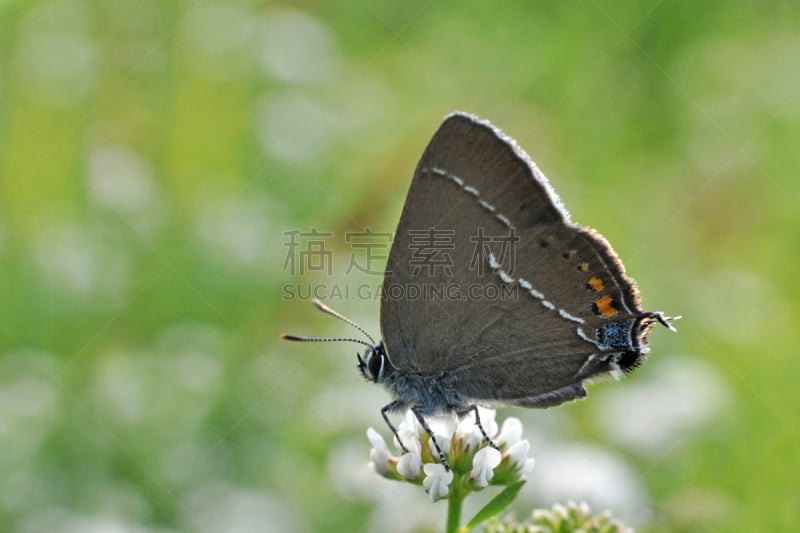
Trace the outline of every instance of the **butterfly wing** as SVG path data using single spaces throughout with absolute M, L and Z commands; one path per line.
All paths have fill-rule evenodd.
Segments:
M 604 323 L 623 320 L 640 314 L 638 293 L 610 246 L 600 235 L 570 223 L 568 215 L 544 176 L 512 140 L 487 123 L 465 114 L 450 114 L 434 136 L 416 168 L 388 261 L 381 310 L 381 327 L 391 363 L 402 371 L 427 373 L 446 372 L 452 375 L 461 395 L 477 400 L 494 400 L 525 405 L 553 405 L 585 394 L 580 380 L 611 370 L 607 361 L 593 355 L 603 351 L 593 335 Z

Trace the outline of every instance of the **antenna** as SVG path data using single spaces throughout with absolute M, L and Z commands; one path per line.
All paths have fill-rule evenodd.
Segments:
M 673 332 L 677 332 L 677 329 L 669 321 L 681 320 L 682 316 L 667 317 L 661 313 L 656 313 L 655 318 L 663 325 Z
M 329 338 L 313 337 L 299 336 L 287 334 L 282 334 L 281 339 L 285 340 L 307 342 L 323 342 L 346 341 L 358 343 L 366 346 L 372 348 L 372 345 L 362 340 L 351 338 Z
M 314 298 L 312 302 L 318 309 L 337 318 L 354 327 L 363 334 L 371 341 L 373 345 L 376 344 L 374 339 L 362 328 L 353 321 L 347 318 L 335 311 L 330 308 L 324 304 L 318 299 Z
M 319 299 L 315 298 L 311 301 L 319 310 L 331 315 L 341 320 L 355 328 L 367 337 L 373 343 L 371 344 L 359 339 L 351 338 L 344 338 L 340 337 L 336 338 L 311 337 L 282 334 L 281 338 L 285 340 L 308 342 L 332 342 L 336 341 L 353 342 L 361 344 L 372 348 L 376 343 L 374 339 L 362 328 L 353 321 L 347 318 L 325 305 Z

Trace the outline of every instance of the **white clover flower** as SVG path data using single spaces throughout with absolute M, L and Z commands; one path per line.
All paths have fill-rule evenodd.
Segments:
M 396 438 L 395 436 L 394 443 L 396 447 L 406 453 L 406 452 L 420 454 L 421 452 L 421 445 L 419 433 L 409 430 L 401 431 L 399 429 Z M 405 446 L 405 450 L 403 450 L 403 446 Z M 397 441 L 399 437 L 400 441 Z
M 508 475 L 514 476 L 517 480 L 527 481 L 527 475 L 532 472 L 535 464 L 534 459 L 527 457 L 530 450 L 530 443 L 524 439 L 518 441 L 512 445 L 508 446 L 508 442 L 504 443 L 505 451 L 502 456 L 503 467 L 501 469 L 503 479 Z M 513 439 L 513 434 L 509 433 L 511 439 Z
M 449 454 L 451 449 L 451 439 L 444 435 L 434 432 L 435 437 L 436 441 L 439 445 L 442 451 L 445 455 Z M 434 444 L 433 438 L 428 438 L 428 446 L 431 453 L 433 457 L 438 457 L 438 453 Z
M 510 463 L 516 467 L 521 468 L 526 466 L 526 462 L 528 458 L 528 453 L 530 449 L 530 443 L 526 440 L 521 440 L 507 448 L 505 455 L 509 458 Z
M 423 486 L 430 496 L 432 502 L 447 496 L 449 492 L 449 486 L 455 476 L 452 470 L 446 470 L 442 464 L 438 463 L 426 463 L 423 467 L 426 476 L 423 482 Z
M 469 452 L 475 450 L 485 443 L 485 438 L 483 433 L 476 423 L 474 412 L 471 412 L 461 420 L 456 428 L 455 435 L 457 441 L 461 441 L 465 450 Z M 479 407 L 478 408 L 481 425 L 487 436 L 491 439 L 498 433 L 498 426 L 496 422 L 496 410 Z
M 478 407 L 480 421 L 483 428 L 489 438 L 492 439 L 498 434 L 498 425 L 496 421 L 496 410 L 480 407 Z
M 398 431 L 402 431 L 417 432 L 419 429 L 419 423 L 411 408 L 404 413 L 403 419 L 400 423 L 398 427 Z
M 403 420 L 397 428 L 397 434 L 394 438 L 395 445 L 400 449 L 404 447 L 410 452 L 419 454 L 421 452 L 420 431 L 419 423 L 411 410 L 408 410 Z
M 523 429 L 521 421 L 517 418 L 513 417 L 508 417 L 503 423 L 499 435 L 496 440 L 498 445 L 506 444 L 510 447 L 512 446 L 521 440 Z
M 369 465 L 380 475 L 385 476 L 390 473 L 391 462 L 392 456 L 382 436 L 370 426 L 367 431 L 367 436 L 373 446 L 370 452 L 370 461 Z
M 533 511 L 531 518 L 521 523 L 516 522 L 513 518 L 508 519 L 501 523 L 492 524 L 487 530 L 493 533 L 516 531 L 566 531 L 585 532 L 589 531 L 611 533 L 634 533 L 633 529 L 626 526 L 612 517 L 609 511 L 593 515 L 590 506 L 585 502 L 577 503 L 570 501 L 565 505 L 556 503 L 549 509 L 537 509 Z
M 494 476 L 494 470 L 500 463 L 502 459 L 501 453 L 497 450 L 491 447 L 487 447 L 479 450 L 474 457 L 472 470 L 470 474 L 470 479 L 476 487 L 486 488 Z
M 483 436 L 475 422 L 474 416 L 470 414 L 460 421 L 455 431 L 455 440 L 462 443 L 462 447 L 467 451 L 471 451 L 477 449 L 484 440 Z
M 397 465 L 397 472 L 405 479 L 410 480 L 414 480 L 419 478 L 422 471 L 422 457 L 417 453 L 410 452 L 403 455 L 400 458 Z
M 527 476 L 534 470 L 535 464 L 535 458 L 528 458 L 525 463 L 521 471 L 520 476 L 520 480 L 527 480 Z
M 375 448 L 385 449 L 387 453 L 389 452 L 388 448 L 382 436 L 375 430 L 370 426 L 367 431 L 367 436 L 374 449 Z
M 479 413 L 481 424 L 487 436 L 494 441 L 502 444 L 504 453 L 493 447 L 476 424 L 474 414 L 470 413 L 459 422 L 453 417 L 432 417 L 427 421 L 433 436 L 427 433 L 409 409 L 397 429 L 398 438 L 393 439 L 398 451 L 402 449 L 400 442 L 408 449 L 404 453 L 390 452 L 383 438 L 370 428 L 367 434 L 373 447 L 370 453 L 371 467 L 379 474 L 389 479 L 420 484 L 420 479 L 432 502 L 446 497 L 451 493 L 449 488 L 452 483 L 457 483 L 460 499 L 470 492 L 486 488 L 490 483 L 504 487 L 525 479 L 525 475 L 532 470 L 534 463 L 528 456 L 530 445 L 528 441 L 522 439 L 522 426 L 519 420 L 513 418 L 503 423 L 500 433 L 494 410 L 481 409 Z M 444 463 L 434 444 L 434 438 L 444 456 Z
M 586 501 L 582 501 L 577 504 L 577 505 L 579 512 L 587 515 L 591 513 L 591 509 L 589 505 Z M 575 502 L 570 500 L 567 505 L 569 505 L 576 506 Z
M 559 503 L 555 503 L 552 507 L 552 512 L 557 516 L 564 519 L 568 518 L 568 511 L 567 507 Z
M 451 440 L 457 425 L 456 419 L 452 416 L 438 416 L 431 418 L 428 422 L 429 426 L 436 435 L 438 440 L 440 437 L 444 440 Z

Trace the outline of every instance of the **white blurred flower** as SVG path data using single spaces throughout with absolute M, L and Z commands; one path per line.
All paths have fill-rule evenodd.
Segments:
M 241 533 L 257 531 L 279 531 L 285 533 L 297 533 L 309 530 L 304 514 L 293 503 L 282 496 L 268 491 L 233 485 L 228 482 L 212 480 L 186 491 L 179 497 L 181 526 L 179 530 L 200 533 Z M 113 532 L 121 532 L 126 530 L 108 528 L 94 531 Z M 82 528 L 81 533 L 89 530 Z
M 414 480 L 418 479 L 422 471 L 422 458 L 418 453 L 410 452 L 401 456 L 397 464 L 397 472 L 407 480 Z
M 432 502 L 447 496 L 449 492 L 449 484 L 453 481 L 454 475 L 452 470 L 446 470 L 442 464 L 438 463 L 429 463 L 422 466 L 426 476 L 423 482 L 423 486 L 428 493 Z
M 239 79 L 252 70 L 254 41 L 258 36 L 257 18 L 250 6 L 239 5 L 235 2 L 224 3 L 220 2 L 205 6 L 198 5 L 195 9 L 188 10 L 181 26 L 181 37 L 187 53 L 199 61 L 191 61 L 191 66 L 195 67 L 200 74 L 209 76 L 216 82 Z
M 331 78 L 337 70 L 338 58 L 338 47 L 333 35 L 323 21 L 306 12 L 293 9 L 280 8 L 267 11 L 259 29 L 260 41 L 256 48 L 257 59 L 264 71 L 272 77 L 287 82 L 304 84 L 322 82 Z
M 500 463 L 502 459 L 501 453 L 497 450 L 490 447 L 479 449 L 474 458 L 472 470 L 470 474 L 470 478 L 475 486 L 482 488 L 487 486 L 494 476 L 494 470 Z
M 88 14 L 86 9 L 79 9 L 75 2 L 46 2 L 40 7 L 32 11 L 22 29 L 14 48 L 17 63 L 25 67 L 18 70 L 18 81 L 26 95 L 52 107 L 68 108 L 84 102 L 90 97 L 95 86 L 101 56 L 99 43 L 93 40 L 84 27 Z
M 590 506 L 585 502 L 576 503 L 570 500 L 566 505 L 556 503 L 549 509 L 537 509 L 533 511 L 531 518 L 521 523 L 517 523 L 513 520 L 507 523 L 507 531 L 513 531 L 601 531 L 609 533 L 633 533 L 633 529 L 626 526 L 612 517 L 609 511 L 593 515 Z
M 535 458 L 528 458 L 525 462 L 525 464 L 522 469 L 521 474 L 521 480 L 527 480 L 527 476 L 532 473 L 535 467 Z
M 89 196 L 93 203 L 113 210 L 138 232 L 148 235 L 163 221 L 165 213 L 164 196 L 160 190 L 154 177 L 153 171 L 147 160 L 129 148 L 121 146 L 112 147 L 95 148 L 89 155 L 88 160 L 89 164 L 86 179 Z
M 647 491 L 635 471 L 624 459 L 597 445 L 573 443 L 551 443 L 541 447 L 537 453 L 540 459 L 536 468 L 536 475 L 531 478 L 532 489 L 538 496 L 539 501 L 550 503 L 568 500 L 572 498 L 584 500 L 594 508 L 609 509 L 624 521 L 635 524 L 645 523 L 651 519 L 651 505 Z
M 274 259 L 284 255 L 282 242 L 274 238 L 282 225 L 283 207 L 266 196 L 253 192 L 240 192 L 232 194 L 209 187 L 199 192 L 201 205 L 197 213 L 196 223 L 199 236 L 209 254 L 227 266 L 243 270 L 254 269 L 261 273 L 264 268 L 275 269 L 280 268 L 282 263 Z
M 49 221 L 40 234 L 34 237 L 32 254 L 35 265 L 44 282 L 50 285 L 55 289 L 76 298 L 82 298 L 94 305 L 116 305 L 125 300 L 132 269 L 130 252 L 125 248 L 122 236 L 111 228 L 96 224 L 73 224 L 64 220 L 54 219 Z
M 313 94 L 309 94 L 296 90 L 287 90 L 283 92 L 271 92 L 261 97 L 256 103 L 253 111 L 255 134 L 265 155 L 276 158 L 289 164 L 301 164 L 305 167 L 311 164 L 319 164 L 323 156 L 341 133 L 341 127 L 335 110 L 322 99 Z
M 725 379 L 714 366 L 696 357 L 674 354 L 669 357 L 653 361 L 646 375 L 627 386 L 608 390 L 593 403 L 594 415 L 592 419 L 596 422 L 598 430 L 609 439 L 627 447 L 636 453 L 654 458 L 661 458 L 676 446 L 689 441 L 687 436 L 706 429 L 712 421 L 719 420 L 730 405 L 733 395 Z

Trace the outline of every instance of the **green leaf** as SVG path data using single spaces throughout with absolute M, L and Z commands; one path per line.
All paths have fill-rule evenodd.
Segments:
M 508 486 L 477 513 L 468 523 L 463 529 L 463 531 L 468 531 L 497 515 L 509 506 L 514 500 L 526 481 L 518 481 Z

